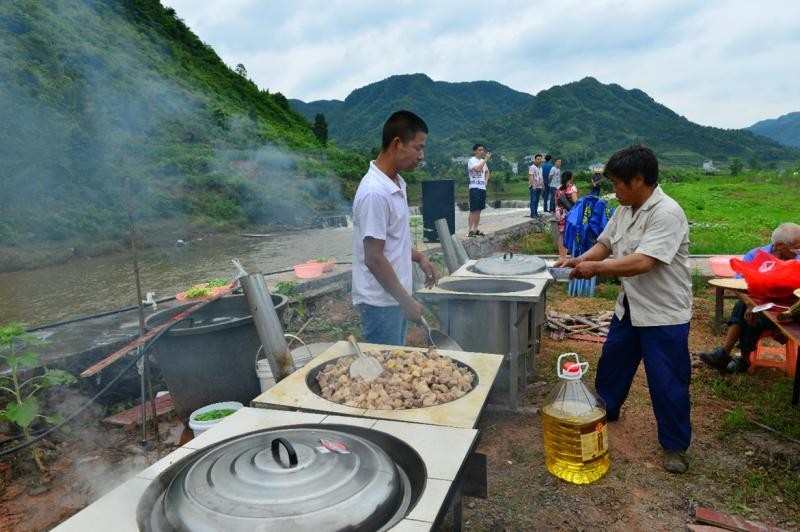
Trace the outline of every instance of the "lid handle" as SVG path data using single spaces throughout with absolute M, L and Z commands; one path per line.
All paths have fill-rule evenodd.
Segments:
M 276 438 L 271 441 L 271 450 L 274 460 L 285 467 L 287 467 L 281 462 L 280 445 L 283 445 L 289 457 L 289 468 L 296 466 L 298 463 L 297 455 L 293 447 L 289 441 L 281 436 Z
M 504 261 L 513 259 L 514 253 L 510 251 L 504 252 L 503 259 Z

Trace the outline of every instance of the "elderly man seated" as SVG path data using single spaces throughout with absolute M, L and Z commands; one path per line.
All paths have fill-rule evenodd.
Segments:
M 729 326 L 723 345 L 718 347 L 711 351 L 697 353 L 700 359 L 706 364 L 725 373 L 744 372 L 749 366 L 750 355 L 755 349 L 758 341 L 765 331 L 771 331 L 774 339 L 784 344 L 787 339 L 777 329 L 771 321 L 757 313 L 752 313 L 752 309 L 740 301 L 735 305 L 727 322 Z M 771 254 L 782 260 L 800 259 L 800 225 L 793 223 L 783 223 L 774 230 L 769 245 L 751 250 L 742 258 L 746 262 L 752 261 L 757 250 L 761 250 Z M 730 353 L 738 342 L 741 356 L 731 357 Z

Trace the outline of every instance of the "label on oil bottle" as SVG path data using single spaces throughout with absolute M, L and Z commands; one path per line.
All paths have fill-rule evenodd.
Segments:
M 587 462 L 599 457 L 606 453 L 608 449 L 607 426 L 605 417 L 590 423 L 585 424 L 580 427 L 582 461 Z

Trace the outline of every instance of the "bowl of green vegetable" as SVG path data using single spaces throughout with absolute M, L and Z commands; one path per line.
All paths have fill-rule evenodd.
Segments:
M 192 413 L 189 419 L 189 426 L 196 437 L 219 423 L 224 419 L 243 407 L 243 403 L 232 401 L 211 404 L 200 408 Z
M 228 287 L 229 281 L 219 278 L 221 279 L 213 279 L 207 282 L 194 285 L 186 291 L 180 293 L 175 296 L 177 300 L 184 302 L 191 300 L 197 300 L 211 297 L 225 291 Z

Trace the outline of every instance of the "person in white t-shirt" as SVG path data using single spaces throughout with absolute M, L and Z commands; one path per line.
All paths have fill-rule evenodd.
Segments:
M 561 173 L 560 169 L 561 165 L 561 159 L 556 159 L 549 173 L 549 190 L 545 190 L 544 193 L 549 195 L 549 210 L 551 213 L 555 213 L 556 207 L 556 202 L 555 200 L 556 192 L 561 185 Z
M 478 143 L 473 146 L 473 155 L 468 162 L 469 194 L 468 237 L 485 236 L 478 228 L 480 221 L 481 211 L 486 207 L 486 190 L 490 175 L 490 173 L 487 163 L 492 158 L 492 153 L 485 153 L 485 149 L 483 145 Z
M 529 168 L 529 181 L 530 203 L 530 217 L 534 218 L 538 217 L 538 207 L 539 199 L 543 191 L 544 187 L 543 177 L 541 168 L 542 162 L 542 155 L 537 153 L 534 158 L 534 163 Z
M 352 275 L 352 299 L 361 316 L 363 337 L 367 342 L 394 345 L 404 345 L 408 320 L 420 321 L 423 306 L 412 297 L 412 261 L 418 263 L 426 278 L 425 286 L 429 288 L 438 283 L 438 272 L 424 254 L 413 249 L 410 232 L 406 185 L 399 172 L 414 169 L 423 158 L 428 129 L 424 121 L 417 115 L 408 111 L 398 111 L 391 115 L 383 127 L 381 151 L 360 182 L 353 202 L 353 217 L 354 237 Z

